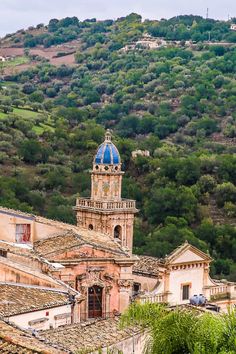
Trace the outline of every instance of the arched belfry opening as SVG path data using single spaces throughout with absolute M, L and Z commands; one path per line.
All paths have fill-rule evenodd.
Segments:
M 115 226 L 114 231 L 114 238 L 117 239 L 122 240 L 122 227 L 120 225 L 116 225 L 118 226 Z

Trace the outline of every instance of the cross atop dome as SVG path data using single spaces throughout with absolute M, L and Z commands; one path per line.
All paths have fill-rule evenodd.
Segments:
M 106 129 L 105 138 L 105 142 L 111 142 L 112 138 L 112 135 L 109 129 L 107 131 Z

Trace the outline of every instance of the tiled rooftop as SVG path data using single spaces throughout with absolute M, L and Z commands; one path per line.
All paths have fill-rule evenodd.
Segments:
M 58 290 L 53 290 L 39 287 L 7 283 L 0 283 L 0 316 L 8 317 L 8 316 L 20 314 L 42 309 L 54 307 L 64 305 L 69 303 L 68 296 L 66 293 Z
M 25 264 L 24 265 L 18 262 L 16 262 L 10 259 L 3 257 L 0 256 L 0 269 L 3 265 L 4 268 L 8 268 L 9 271 L 17 274 L 18 273 L 24 273 L 27 275 L 29 275 L 35 279 L 35 281 L 43 282 L 45 284 L 49 284 L 46 286 L 50 287 L 57 288 L 63 288 L 68 287 L 67 285 L 61 282 L 57 279 L 49 275 L 45 274 L 38 270 L 33 268 L 31 268 Z
M 160 269 L 161 264 L 160 263 L 160 259 L 154 257 L 146 256 L 140 256 L 139 254 L 138 259 L 135 263 L 133 268 L 133 272 L 136 273 L 143 275 L 148 275 L 158 277 Z
M 51 236 L 45 239 L 34 242 L 34 248 L 37 253 L 42 256 L 50 260 L 50 258 L 63 252 L 66 251 L 75 249 L 83 245 L 89 245 L 95 248 L 100 249 L 104 249 L 113 253 L 121 257 L 128 257 L 128 255 L 121 247 L 121 246 L 107 235 L 98 232 L 87 230 L 80 230 L 76 228 L 72 230 L 65 231 Z
M 107 235 L 96 231 L 80 228 L 74 225 L 68 224 L 54 220 L 49 219 L 31 214 L 11 209 L 5 208 L 0 206 L 0 212 L 11 215 L 16 216 L 21 216 L 36 221 L 34 222 L 42 223 L 56 227 L 60 229 L 61 231 L 54 235 L 52 235 L 47 239 L 40 241 L 36 242 L 35 246 L 38 252 L 42 256 L 47 256 L 61 250 L 64 250 L 86 244 L 90 245 L 99 249 L 103 249 L 111 251 L 124 257 L 128 256 L 128 250 L 127 252 L 113 239 Z M 72 242 L 72 246 L 69 246 L 68 243 L 63 241 L 66 235 L 67 240 Z M 56 243 L 58 244 L 55 244 L 55 237 L 58 237 Z M 51 241 L 48 241 L 50 237 Z
M 72 353 L 77 353 L 81 350 L 94 350 L 106 347 L 119 342 L 131 336 L 131 332 L 130 328 L 121 329 L 119 326 L 119 318 L 112 319 L 100 320 L 78 324 L 70 325 L 51 330 L 40 332 L 40 337 L 46 339 L 50 343 L 56 345 L 60 345 L 66 350 L 68 350 Z M 134 333 L 140 332 L 141 328 L 135 327 L 137 328 L 133 328 Z
M 41 263 L 46 263 L 48 267 L 52 266 L 46 260 L 41 257 L 36 253 L 31 245 L 25 244 L 19 244 L 0 240 L 0 250 L 3 250 L 15 255 L 19 255 L 25 257 L 27 257 L 27 259 L 30 259 L 39 261 Z
M 59 350 L 61 349 L 51 347 L 40 341 L 27 332 L 18 329 L 0 320 L 0 354 L 34 354 L 38 353 L 43 354 L 65 354 L 65 351 Z

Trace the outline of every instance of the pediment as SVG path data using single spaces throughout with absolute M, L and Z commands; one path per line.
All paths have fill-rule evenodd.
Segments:
M 187 250 L 184 252 L 174 260 L 170 263 L 183 263 L 197 261 L 204 261 L 205 259 L 194 252 L 190 250 Z
M 179 247 L 166 258 L 166 263 L 171 264 L 177 264 L 193 262 L 209 262 L 212 260 L 210 256 L 195 247 L 191 245 L 186 242 L 186 243 Z

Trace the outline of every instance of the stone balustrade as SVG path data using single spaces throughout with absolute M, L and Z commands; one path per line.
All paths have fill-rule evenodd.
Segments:
M 226 299 L 235 299 L 236 295 L 235 288 L 235 284 L 233 283 L 228 283 L 226 284 L 220 284 L 216 286 L 212 287 L 211 286 L 208 290 L 209 297 L 211 301 L 218 301 Z
M 165 294 L 163 293 L 159 293 L 157 294 L 141 295 L 139 298 L 140 303 L 144 304 L 145 303 L 149 302 L 154 303 L 164 303 L 165 301 Z
M 93 200 L 89 198 L 77 198 L 75 210 L 77 208 L 91 209 L 98 210 L 108 210 L 106 211 L 115 210 L 119 210 L 126 209 L 132 210 L 136 209 L 136 204 L 134 200 L 123 199 L 119 201 L 101 201 Z
M 218 285 L 220 286 L 215 286 L 210 288 L 210 296 L 214 296 L 220 294 L 228 293 L 229 292 L 228 287 L 227 285 Z

